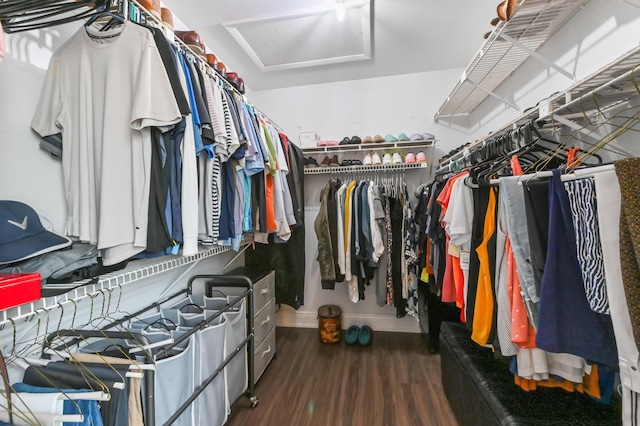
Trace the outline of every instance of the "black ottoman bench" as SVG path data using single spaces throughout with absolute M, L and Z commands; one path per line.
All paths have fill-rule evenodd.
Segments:
M 519 425 L 535 426 L 542 425 L 622 425 L 620 400 L 616 400 L 610 405 L 603 405 L 580 393 L 570 393 L 560 389 L 541 388 L 527 393 L 516 385 L 509 371 L 507 359 L 495 357 L 491 349 L 482 347 L 471 340 L 470 333 L 463 324 L 443 323 L 441 328 L 440 341 L 442 382 L 445 394 L 460 426 Z

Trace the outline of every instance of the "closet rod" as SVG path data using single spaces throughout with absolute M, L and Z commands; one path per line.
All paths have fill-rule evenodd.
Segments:
M 549 177 L 553 176 L 553 171 L 543 171 L 539 172 L 528 174 L 518 176 L 518 185 L 522 185 L 526 182 L 533 179 Z M 615 166 L 611 164 L 599 166 L 589 168 L 590 172 L 596 173 L 606 171 L 615 171 Z M 574 173 L 569 173 L 561 175 L 561 181 L 565 182 L 580 179 L 588 176 L 577 175 Z M 492 184 L 499 184 L 501 179 L 497 178 L 498 179 L 491 179 L 490 182 Z
M 216 69 L 212 67 L 198 55 L 185 43 L 171 32 L 173 35 L 174 43 L 190 52 L 196 60 L 208 69 L 212 71 L 217 78 L 224 83 L 226 88 L 232 91 L 242 98 L 248 101 L 245 95 L 238 90 Z M 150 20 L 152 21 L 161 28 L 165 29 L 167 28 L 162 21 L 153 15 L 148 11 L 136 0 L 122 0 L 123 2 L 127 2 L 134 4 L 141 12 L 147 21 Z M 284 132 L 283 128 L 273 121 L 268 115 L 264 114 L 261 110 L 251 103 L 247 102 L 251 104 L 252 108 L 258 112 L 262 116 L 280 132 Z M 129 20 L 129 14 L 125 13 L 125 18 Z
M 640 70 L 640 65 L 637 65 L 618 77 L 611 80 L 588 92 L 575 99 L 568 103 L 561 106 L 551 113 L 555 115 L 560 115 L 561 111 L 579 105 L 579 109 L 583 111 L 582 104 L 589 96 L 592 100 L 598 93 L 604 89 L 614 89 L 614 91 L 618 90 L 618 83 L 625 82 L 631 82 L 634 86 L 637 92 L 637 95 L 640 95 L 640 87 L 638 84 L 638 80 L 635 75 L 638 70 Z M 601 102 L 607 102 L 606 96 Z M 598 106 L 596 102 L 596 110 Z

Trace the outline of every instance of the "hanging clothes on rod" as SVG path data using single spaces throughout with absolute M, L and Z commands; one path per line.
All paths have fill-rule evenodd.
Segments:
M 39 107 L 31 125 L 43 138 L 43 146 L 57 145 L 49 151 L 61 152 L 69 207 L 67 229 L 71 237 L 97 244 L 104 266 L 111 266 L 133 257 L 152 257 L 170 254 L 195 255 L 199 244 L 222 244 L 238 249 L 245 234 L 254 232 L 256 241 L 267 243 L 269 233 L 275 233 L 278 241 L 285 242 L 291 238 L 291 227 L 297 223 L 291 186 L 302 187 L 300 172 L 290 176 L 287 137 L 273 126 L 264 114 L 256 112 L 246 99 L 176 38 L 167 40 L 164 31 L 149 25 L 163 26 L 155 18 L 130 3 L 139 13 L 133 15 L 146 24 L 135 24 L 108 10 L 96 15 L 53 57 Z M 77 86 L 69 82 L 64 93 L 55 90 L 60 80 L 75 75 L 96 85 L 88 97 L 90 108 L 74 108 Z M 122 143 L 93 151 L 90 147 L 100 147 L 105 137 L 116 137 Z M 153 78 L 148 82 L 136 81 L 137 68 L 148 69 Z M 66 59 L 79 51 L 93 59 L 81 64 Z M 78 162 L 76 153 L 87 149 L 95 158 L 91 161 Z M 120 61 L 111 61 L 111 55 L 121 55 L 120 45 L 131 51 Z M 112 86 L 103 83 L 112 73 L 122 77 Z M 78 181 L 99 179 L 104 184 L 81 186 Z M 83 113 L 94 110 L 98 120 L 86 120 Z M 132 142 L 139 140 L 139 150 L 125 152 Z M 104 136 L 96 138 L 82 136 L 83 132 Z M 106 87 L 108 91 L 99 96 L 95 94 Z M 95 170 L 86 164 L 99 164 Z M 114 62 L 121 64 L 121 69 L 115 69 Z
M 398 318 L 407 315 L 407 300 L 409 300 L 410 312 L 417 312 L 417 280 L 414 265 L 417 258 L 415 251 L 415 230 L 413 224 L 413 215 L 404 181 L 397 177 L 391 178 L 372 175 L 371 180 L 363 179 L 345 180 L 331 179 L 320 192 L 320 210 L 314 225 L 318 241 L 318 259 L 323 289 L 334 289 L 337 282 L 347 282 L 350 301 L 356 303 L 365 298 L 365 288 L 375 282 L 377 303 L 381 306 L 395 306 Z
M 461 308 L 460 319 L 472 330 L 471 339 L 481 345 L 491 345 L 502 355 L 510 358 L 515 383 L 527 391 L 543 386 L 583 392 L 604 403 L 610 403 L 613 391 L 614 371 L 621 358 L 637 352 L 620 343 L 629 317 L 613 315 L 610 294 L 616 295 L 618 307 L 624 312 L 619 298 L 623 285 L 618 272 L 608 281 L 605 252 L 609 253 L 610 265 L 620 261 L 620 243 L 602 235 L 619 236 L 618 230 L 611 231 L 610 211 L 618 219 L 620 201 L 603 195 L 609 204 L 599 212 L 600 196 L 595 181 L 607 182 L 607 193 L 618 186 L 611 184 L 613 169 L 620 173 L 631 160 L 618 161 L 614 166 L 595 167 L 585 162 L 594 158 L 599 164 L 603 160 L 596 152 L 628 127 L 628 120 L 637 120 L 637 113 L 631 118 L 622 117 L 626 125 L 616 127 L 584 153 L 568 144 L 577 137 L 573 134 L 556 140 L 545 137 L 531 123 L 502 136 L 476 150 L 472 166 L 455 174 L 445 171 L 438 174 L 433 182 L 422 190 L 423 201 L 417 206 L 426 213 L 423 240 L 428 248 L 420 262 L 436 294 Z M 457 272 L 456 254 L 470 240 L 470 263 Z M 635 392 L 632 388 L 623 389 L 623 399 L 628 411 Z M 614 111 L 605 124 L 619 115 Z M 605 227 L 598 224 L 599 215 Z M 610 209 L 612 200 L 617 209 Z M 618 259 L 610 259 L 615 252 Z

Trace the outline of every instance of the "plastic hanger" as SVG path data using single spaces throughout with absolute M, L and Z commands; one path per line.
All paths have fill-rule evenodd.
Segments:
M 95 14 L 85 22 L 84 26 L 87 33 L 91 38 L 98 39 L 106 39 L 118 37 L 120 33 L 115 34 L 103 35 L 98 35 L 87 30 L 89 27 L 97 23 L 99 19 L 109 18 L 105 25 L 98 30 L 101 31 L 106 31 L 111 28 L 115 25 L 121 25 L 125 23 L 125 18 L 106 9 L 105 11 Z

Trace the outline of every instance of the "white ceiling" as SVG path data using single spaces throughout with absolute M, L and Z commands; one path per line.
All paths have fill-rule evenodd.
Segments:
M 225 27 L 261 70 L 268 71 L 319 66 L 325 64 L 340 63 L 371 59 L 371 30 L 372 24 L 369 0 L 356 6 L 345 10 L 342 20 L 337 19 L 336 9 L 333 5 L 328 8 L 310 11 L 295 11 L 288 14 L 267 18 L 253 19 L 236 23 L 224 23 Z
M 492 29 L 489 22 L 496 16 L 497 0 L 372 0 L 363 19 L 361 6 L 366 0 L 344 0 L 348 7 L 346 19 L 339 23 L 334 12 L 335 0 L 226 0 L 162 0 L 189 29 L 197 30 L 206 46 L 227 65 L 227 69 L 238 72 L 252 90 L 260 90 L 439 70 L 465 67 L 482 44 L 484 33 Z

